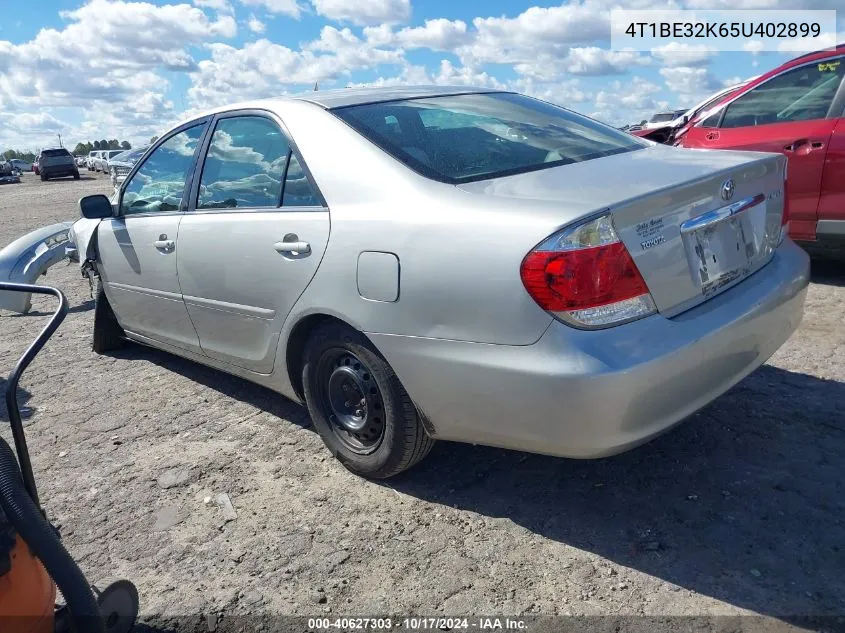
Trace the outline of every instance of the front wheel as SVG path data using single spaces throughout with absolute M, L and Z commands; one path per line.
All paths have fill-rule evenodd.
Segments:
M 315 329 L 306 346 L 303 362 L 303 385 L 308 409 L 314 425 L 327 447 L 347 469 L 361 476 L 377 479 L 388 478 L 410 468 L 428 454 L 434 442 L 426 433 L 415 406 L 391 367 L 366 338 L 358 332 L 341 324 L 328 324 Z
M 87 273 L 92 295 L 95 301 L 94 316 L 94 324 L 92 342 L 92 349 L 96 354 L 101 354 L 121 348 L 125 341 L 125 333 L 117 320 L 105 294 L 100 276 L 90 269 Z

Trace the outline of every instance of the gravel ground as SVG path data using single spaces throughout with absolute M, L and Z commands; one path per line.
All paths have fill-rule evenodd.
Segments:
M 386 483 L 367 482 L 348 473 L 328 455 L 303 408 L 265 389 L 160 352 L 132 345 L 108 358 L 91 352 L 92 301 L 75 265 L 51 268 L 45 282 L 65 290 L 72 313 L 21 382 L 28 436 L 41 495 L 68 548 L 93 581 L 104 576 L 130 577 L 140 589 L 143 615 L 151 622 L 166 622 L 166 617 L 214 612 L 233 614 L 368 615 L 544 614 L 690 616 L 758 613 L 787 623 L 792 615 L 845 615 L 845 498 L 843 494 L 845 451 L 845 325 L 845 271 L 837 265 L 815 266 L 802 327 L 768 364 L 674 431 L 625 455 L 594 461 L 575 461 L 441 442 L 418 467 Z M 0 245 L 50 222 L 75 218 L 80 196 L 110 189 L 106 177 L 83 174 L 83 179 L 42 182 L 27 173 L 22 184 L 0 187 Z M 31 315 L 0 315 L 0 366 L 4 375 L 45 321 L 47 299 L 35 299 Z M 217 499 L 227 494 L 235 513 Z

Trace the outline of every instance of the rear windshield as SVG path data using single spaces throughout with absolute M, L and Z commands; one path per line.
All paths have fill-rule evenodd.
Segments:
M 673 120 L 675 117 L 674 113 L 660 113 L 653 116 L 650 121 L 651 123 L 666 122 Z
M 42 150 L 41 156 L 45 157 L 66 156 L 71 156 L 68 150 L 64 149 L 51 149 L 47 150 Z
M 632 136 L 567 110 L 526 96 L 510 93 L 477 93 L 385 102 L 336 108 L 332 112 L 378 146 L 417 172 L 432 179 L 455 184 L 509 175 L 594 159 L 644 148 L 645 143 Z

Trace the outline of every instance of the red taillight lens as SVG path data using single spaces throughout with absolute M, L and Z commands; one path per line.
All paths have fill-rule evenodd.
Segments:
M 529 253 L 522 262 L 520 272 L 524 286 L 539 306 L 571 324 L 590 328 L 604 327 L 639 318 L 654 313 L 655 307 L 645 282 L 624 244 L 618 238 L 608 215 L 555 234 Z
M 551 312 L 578 310 L 598 307 L 636 297 L 648 293 L 648 288 L 624 245 L 620 241 L 613 244 L 563 252 L 533 251 L 526 256 L 522 263 L 521 272 L 523 283 L 528 291 L 541 307 Z

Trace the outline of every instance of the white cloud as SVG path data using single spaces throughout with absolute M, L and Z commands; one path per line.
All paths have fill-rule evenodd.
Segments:
M 650 63 L 649 58 L 634 51 L 611 51 L 595 47 L 571 48 L 569 54 L 561 61 L 562 69 L 570 73 L 584 75 L 596 75 L 619 74 L 623 73 L 633 66 L 644 66 Z
M 465 64 L 474 65 L 482 63 L 510 64 L 522 75 L 548 81 L 565 74 L 598 75 L 625 73 L 631 67 L 650 63 L 649 56 L 632 51 L 612 51 L 598 45 L 609 40 L 610 29 L 609 12 L 601 0 L 574 0 L 567 4 L 550 8 L 531 7 L 513 18 L 503 17 L 474 18 L 470 42 L 454 50 Z
M 703 45 L 698 45 L 674 42 L 652 49 L 651 53 L 665 66 L 699 66 L 708 64 L 715 53 Z
M 473 23 L 476 30 L 476 37 L 471 45 L 460 51 L 462 55 L 483 62 L 508 63 L 528 62 L 541 54 L 557 57 L 565 57 L 571 46 L 593 44 L 598 40 L 608 39 L 609 33 L 609 15 L 577 1 L 566 5 L 548 8 L 532 7 L 513 18 L 502 17 L 474 18 Z
M 350 22 L 357 25 L 406 22 L 410 18 L 411 12 L 410 0 L 311 0 L 317 13 L 331 20 L 343 22 Z
M 449 20 L 441 18 L 440 19 L 426 20 L 422 27 L 406 27 L 396 33 L 395 40 L 400 46 L 407 48 L 427 48 L 439 51 L 449 51 L 467 43 L 469 39 L 466 23 L 460 20 Z
M 266 25 L 254 15 L 251 15 L 247 23 L 248 27 L 253 33 L 260 34 L 264 33 L 266 30 Z
M 707 68 L 679 66 L 680 67 L 661 68 L 659 72 L 664 79 L 669 91 L 684 98 L 693 98 L 697 101 L 724 86 Z
M 90 138 L 106 136 L 112 138 L 120 133 L 130 136 L 133 130 L 156 128 L 174 116 L 174 104 L 162 96 L 168 92 L 169 84 L 159 72 L 163 69 L 180 71 L 194 69 L 196 64 L 187 47 L 215 39 L 228 38 L 236 35 L 237 27 L 232 16 L 219 14 L 214 20 L 200 8 L 186 4 L 156 6 L 147 2 L 92 0 L 77 9 L 59 13 L 67 23 L 63 29 L 44 28 L 32 40 L 19 44 L 0 40 L 0 107 L 10 113 L 22 112 L 34 117 L 48 114 L 55 108 L 79 108 L 83 117 L 98 116 L 98 120 L 88 119 L 68 130 L 68 134 L 90 134 Z M 17 134 L 14 129 L 0 126 L 0 141 L 7 142 Z M 101 117 L 100 112 L 117 112 L 111 120 Z
M 241 4 L 251 7 L 260 7 L 271 13 L 284 15 L 298 19 L 301 15 L 303 7 L 295 0 L 240 0 Z
M 508 89 L 541 99 L 574 110 L 579 110 L 581 105 L 592 99 L 592 95 L 583 89 L 578 79 L 545 83 L 537 82 L 530 78 L 521 78 L 508 83 Z
M 231 13 L 233 10 L 228 0 L 193 0 L 193 4 L 198 7 L 210 9 L 226 13 Z
M 200 108 L 253 98 L 260 98 L 283 94 L 297 88 L 301 89 L 314 83 L 335 80 L 348 75 L 353 71 L 373 68 L 382 64 L 404 65 L 402 52 L 378 48 L 359 38 L 349 28 L 339 29 L 327 26 L 322 29 L 320 38 L 307 44 L 300 50 L 293 50 L 265 39 L 247 43 L 242 49 L 219 43 L 210 44 L 211 58 L 200 62 L 187 95 L 192 105 Z

